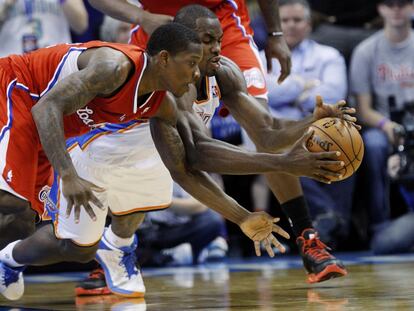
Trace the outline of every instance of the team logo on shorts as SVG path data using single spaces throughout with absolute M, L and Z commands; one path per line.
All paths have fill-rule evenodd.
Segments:
M 253 87 L 261 89 L 261 88 L 265 88 L 265 80 L 262 71 L 258 68 L 255 67 L 248 70 L 243 71 L 244 76 L 246 81 L 247 87 Z
M 42 202 L 47 213 L 51 218 L 54 222 L 55 218 L 55 217 L 58 212 L 58 210 L 55 203 L 50 197 L 50 193 L 51 187 L 47 186 L 44 186 L 40 191 L 38 196 L 40 201 Z

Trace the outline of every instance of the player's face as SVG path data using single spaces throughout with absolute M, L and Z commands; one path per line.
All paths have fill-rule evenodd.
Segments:
M 404 27 L 410 24 L 411 20 L 411 16 L 413 15 L 414 7 L 412 4 L 406 3 L 401 3 L 397 1 L 395 2 L 391 2 L 387 4 L 381 4 L 377 7 L 380 14 L 383 18 L 386 25 L 393 27 Z
M 167 86 L 167 90 L 174 94 L 174 96 L 179 97 L 181 96 L 189 90 L 189 85 L 195 83 L 200 77 L 200 71 L 198 66 L 202 58 L 202 54 L 203 52 L 201 44 L 197 44 L 191 43 L 186 51 L 181 52 L 175 55 L 170 57 L 165 75 L 163 77 Z
M 219 20 L 216 18 L 198 18 L 196 22 L 197 26 L 196 30 L 198 33 L 203 45 L 203 58 L 200 63 L 199 67 L 202 75 L 213 76 L 216 72 L 220 65 L 220 59 L 221 45 L 223 34 Z
M 298 4 L 292 5 L 284 5 L 279 9 L 282 29 L 284 33 L 284 37 L 288 45 L 291 49 L 295 47 L 303 41 L 307 37 L 311 30 L 310 22 L 306 15 L 306 9 L 302 5 Z

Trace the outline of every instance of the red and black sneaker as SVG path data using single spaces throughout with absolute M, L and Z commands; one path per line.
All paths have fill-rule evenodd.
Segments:
M 107 286 L 104 273 L 102 268 L 97 268 L 90 273 L 87 278 L 78 283 L 75 288 L 75 292 L 77 296 L 96 295 L 107 295 L 112 293 Z
M 324 281 L 329 279 L 347 275 L 347 272 L 342 262 L 329 253 L 330 248 L 320 241 L 318 234 L 314 229 L 305 229 L 302 233 L 302 235 L 298 237 L 296 241 L 304 264 L 304 266 L 308 273 L 307 283 L 315 283 Z

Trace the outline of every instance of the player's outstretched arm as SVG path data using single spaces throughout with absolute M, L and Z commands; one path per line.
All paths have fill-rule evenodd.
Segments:
M 287 233 L 275 224 L 273 219 L 267 214 L 261 213 L 262 217 L 257 217 L 256 213 L 251 213 L 238 204 L 235 200 L 225 194 L 209 175 L 200 171 L 190 169 L 186 162 L 186 155 L 183 143 L 176 127 L 176 119 L 172 118 L 166 119 L 164 113 L 164 117 L 155 117 L 150 119 L 151 131 L 155 144 L 164 163 L 169 170 L 173 179 L 177 182 L 190 194 L 202 203 L 218 212 L 227 219 L 239 225 L 248 236 L 257 243 L 264 242 L 266 246 L 268 242 L 284 250 L 271 232 L 279 233 L 283 236 L 288 237 Z M 174 107 L 170 106 L 166 108 L 167 105 L 164 100 L 163 109 L 172 109 L 167 113 L 170 115 L 175 114 Z
M 222 62 L 222 66 L 217 75 L 219 82 L 223 101 L 230 111 L 232 115 L 236 120 L 246 131 L 260 151 L 273 152 L 280 152 L 295 143 L 315 120 L 325 117 L 338 117 L 353 122 L 357 120 L 349 114 L 355 113 L 354 109 L 345 106 L 342 100 L 335 105 L 328 105 L 323 103 L 320 97 L 316 99 L 316 105 L 314 114 L 303 119 L 296 121 L 276 118 L 253 97 L 248 94 L 243 75 L 238 67 L 230 60 L 223 57 Z
M 168 15 L 158 14 L 153 14 L 144 10 L 137 6 L 130 3 L 126 0 L 89 0 L 90 4 L 95 8 L 108 15 L 116 19 L 122 20 L 122 21 L 133 24 L 137 24 L 144 28 L 145 32 L 149 35 L 158 27 L 172 21 L 173 17 Z
M 305 147 L 306 139 L 309 139 L 310 134 L 303 138 L 290 149 L 282 154 L 259 153 L 249 152 L 238 147 L 218 140 L 213 139 L 206 134 L 204 125 L 199 118 L 192 109 L 179 110 L 177 129 L 185 148 L 187 163 L 194 169 L 208 172 L 233 175 L 242 174 L 256 174 L 272 172 L 282 172 L 297 176 L 305 176 L 317 179 L 324 182 L 329 181 L 329 177 L 339 177 L 339 174 L 333 172 L 342 169 L 341 162 L 337 160 L 336 154 L 327 152 L 317 154 L 309 152 Z
M 69 155 L 66 149 L 63 125 L 63 116 L 74 113 L 78 109 L 84 107 L 91 100 L 98 95 L 108 95 L 115 91 L 125 82 L 132 67 L 127 57 L 122 53 L 109 48 L 101 48 L 83 52 L 79 57 L 78 64 L 81 70 L 68 76 L 57 84 L 33 106 L 32 113 L 43 148 L 54 169 L 58 172 L 62 180 L 63 192 L 68 201 L 68 207 L 69 213 L 73 205 L 75 209 L 75 219 L 79 218 L 80 208 L 82 204 L 92 219 L 96 216 L 88 202 L 92 202 L 102 208 L 101 204 L 92 191 L 99 191 L 99 188 L 78 177 Z

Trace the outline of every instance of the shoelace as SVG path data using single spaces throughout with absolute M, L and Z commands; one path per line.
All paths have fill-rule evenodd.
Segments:
M 126 269 L 127 277 L 130 278 L 131 278 L 132 275 L 136 275 L 138 274 L 138 270 L 136 267 L 136 263 L 137 259 L 136 256 L 135 251 L 130 251 L 132 252 L 124 252 L 121 259 L 119 264 L 120 266 L 124 266 Z
M 3 264 L 3 269 L 4 273 L 2 277 L 2 285 L 6 286 L 6 287 L 13 283 L 17 282 L 19 278 L 19 275 L 20 271 L 14 271 L 13 269 L 6 267 Z
M 319 238 L 315 237 L 316 238 L 308 239 L 309 240 L 304 239 L 303 249 L 303 253 L 309 255 L 314 258 L 318 260 L 328 259 L 332 257 L 331 256 L 326 250 L 330 250 L 330 248 L 321 241 L 320 242 Z

